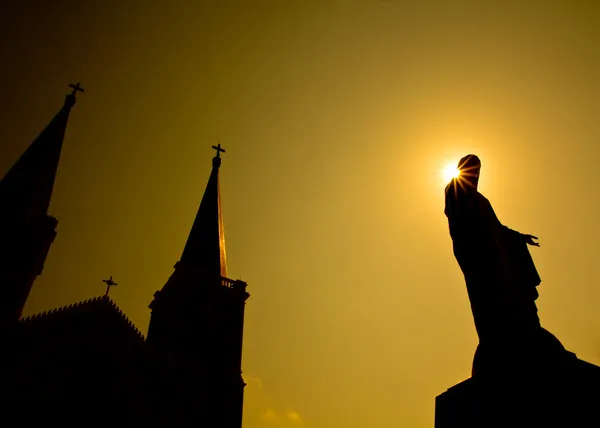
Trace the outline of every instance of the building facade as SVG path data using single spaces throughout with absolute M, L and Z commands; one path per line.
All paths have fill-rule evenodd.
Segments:
M 67 96 L 63 107 L 0 182 L 0 331 L 4 345 L 0 382 L 0 407 L 7 426 L 18 425 L 58 424 L 62 426 L 193 427 L 240 428 L 242 423 L 243 393 L 245 384 L 241 374 L 241 362 L 245 303 L 249 295 L 244 281 L 228 279 L 219 183 L 222 148 L 218 147 L 206 189 L 181 257 L 168 281 L 150 302 L 151 316 L 148 333 L 145 338 L 107 295 L 24 318 L 22 312 L 35 279 L 41 274 L 50 248 L 55 238 L 58 220 L 47 214 L 69 115 L 75 103 L 79 85 L 71 85 L 74 91 Z

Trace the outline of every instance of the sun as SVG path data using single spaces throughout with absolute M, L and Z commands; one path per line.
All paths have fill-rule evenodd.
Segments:
M 454 178 L 457 178 L 460 174 L 460 170 L 456 167 L 456 163 L 452 163 L 448 162 L 444 168 L 442 170 L 442 176 L 445 182 L 448 182 Z

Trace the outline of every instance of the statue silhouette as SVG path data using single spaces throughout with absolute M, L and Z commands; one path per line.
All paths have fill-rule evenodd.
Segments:
M 526 427 L 570 426 L 575 427 L 587 426 L 598 419 L 600 368 L 577 358 L 575 354 L 566 350 L 557 338 L 541 326 L 535 301 L 538 297 L 537 288 L 541 281 L 529 252 L 528 246 L 538 246 L 535 236 L 520 233 L 505 226 L 499 221 L 489 201 L 477 191 L 481 163 L 478 157 L 471 154 L 461 159 L 458 166 L 459 176 L 451 181 L 445 189 L 445 213 L 448 219 L 454 254 L 464 275 L 479 341 L 473 361 L 472 377 L 450 388 L 436 398 L 435 428 Z
M 557 339 L 541 327 L 535 302 L 538 296 L 537 287 L 541 281 L 527 246 L 539 246 L 535 236 L 518 232 L 503 225 L 498 219 L 489 201 L 477 189 L 482 164 L 476 155 L 470 154 L 461 159 L 458 164 L 459 176 L 451 180 L 445 190 L 445 214 L 448 219 L 454 254 L 464 275 L 476 329 L 480 340 L 473 367 L 474 374 L 478 365 L 492 363 L 507 363 L 507 355 L 522 357 L 547 348 L 565 350 Z

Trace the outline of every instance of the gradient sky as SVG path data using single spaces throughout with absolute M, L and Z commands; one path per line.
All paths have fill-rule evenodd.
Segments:
M 483 163 L 480 191 L 490 199 L 500 220 L 513 229 L 538 236 L 541 247 L 530 249 L 542 278 L 538 303 L 542 324 L 581 358 L 600 365 L 600 262 L 600 205 L 597 194 L 600 181 L 600 8 L 591 1 L 370 1 L 364 0 L 196 1 L 48 1 L 2 0 L 0 8 L 0 95 L 3 102 L 0 131 L 0 175 L 4 174 L 59 109 L 71 83 L 80 80 L 85 90 L 71 114 L 50 210 L 60 224 L 42 276 L 35 282 L 26 310 L 26 315 L 100 295 L 106 290 L 101 280 L 111 275 L 120 284 L 110 292 L 113 299 L 145 334 L 152 295 L 165 284 L 183 248 L 210 173 L 211 146 L 220 141 L 224 149 L 221 182 L 229 276 L 249 282 L 243 361 L 246 389 L 244 427 L 380 428 L 433 426 L 435 396 L 468 377 L 477 340 L 462 275 L 453 257 L 443 206 L 442 166 L 474 151 Z

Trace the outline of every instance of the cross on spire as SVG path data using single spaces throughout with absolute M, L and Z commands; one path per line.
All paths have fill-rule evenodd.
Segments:
M 226 149 L 222 149 L 220 145 L 220 143 L 216 146 L 212 146 L 213 149 L 217 150 L 217 157 L 220 157 L 220 153 L 223 152 L 224 154 L 225 150 Z
M 84 89 L 80 86 L 80 82 L 78 82 L 74 85 L 75 84 L 69 84 L 69 87 L 73 89 L 73 91 L 71 95 L 76 95 L 77 92 L 84 92 Z
M 105 296 L 108 296 L 109 292 L 111 286 L 115 286 L 118 285 L 117 283 L 113 281 L 112 276 L 109 276 L 111 277 L 107 280 L 101 280 L 108 285 L 106 291 Z

